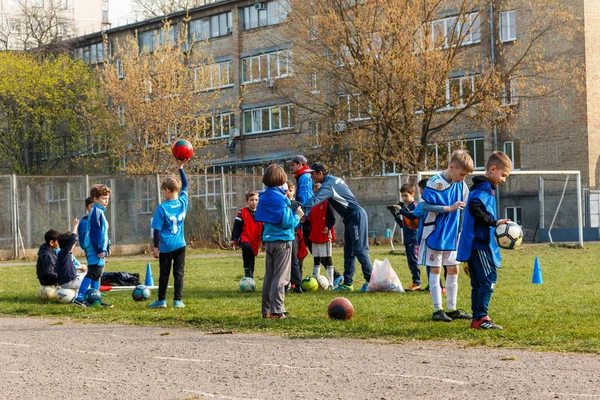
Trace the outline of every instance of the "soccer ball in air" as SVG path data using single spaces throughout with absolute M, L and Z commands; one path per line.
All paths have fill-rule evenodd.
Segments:
M 245 292 L 254 292 L 256 289 L 256 285 L 255 280 L 249 277 L 245 277 L 240 280 L 239 287 L 240 287 L 240 291 Z
M 57 287 L 55 286 L 41 286 L 38 290 L 38 296 L 42 301 L 52 300 L 56 299 L 57 295 Z
M 319 287 L 319 284 L 317 280 L 313 277 L 307 277 L 302 280 L 301 286 L 302 290 L 308 292 L 313 291 L 317 291 Z
M 320 275 L 316 278 L 319 286 L 320 291 L 321 290 L 327 290 L 329 286 L 329 280 L 325 277 L 326 276 Z
M 497 227 L 494 234 L 496 240 L 498 244 L 501 248 L 508 249 L 512 249 L 517 247 L 521 244 L 523 237 L 523 233 L 521 227 L 517 223 L 513 222 L 509 222 L 506 224 L 502 224 Z
M 151 292 L 149 288 L 145 285 L 138 285 L 133 289 L 132 294 L 132 296 L 133 300 L 137 302 L 146 301 L 151 297 Z
M 76 295 L 76 291 L 72 289 L 66 288 L 59 288 L 57 292 L 57 300 L 59 303 L 66 304 L 71 303 L 73 299 L 74 299 Z
M 102 296 L 99 290 L 92 288 L 88 288 L 84 295 L 84 301 L 87 305 L 91 307 L 100 306 L 101 302 Z
M 192 144 L 188 141 L 184 139 L 179 139 L 175 141 L 172 147 L 172 153 L 176 159 L 181 160 L 187 160 L 192 157 L 194 152 Z

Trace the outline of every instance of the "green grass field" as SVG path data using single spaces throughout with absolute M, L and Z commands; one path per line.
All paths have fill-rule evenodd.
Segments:
M 430 321 L 432 309 L 430 297 L 425 293 L 360 293 L 318 292 L 286 295 L 286 308 L 294 317 L 286 320 L 263 320 L 260 313 L 261 292 L 239 293 L 238 283 L 243 275 L 241 252 L 232 252 L 213 258 L 187 258 L 184 294 L 185 309 L 150 310 L 147 303 L 135 303 L 128 292 L 107 293 L 106 300 L 116 306 L 112 309 L 98 308 L 84 309 L 69 305 L 41 302 L 36 295 L 38 287 L 34 266 L 0 266 L 0 316 L 35 316 L 70 319 L 87 323 L 153 325 L 168 327 L 188 327 L 206 331 L 226 331 L 267 334 L 306 338 L 362 338 L 385 342 L 421 340 L 454 340 L 465 346 L 480 345 L 494 347 L 529 348 L 542 351 L 566 351 L 600 353 L 599 321 L 596 312 L 600 298 L 600 280 L 596 271 L 600 257 L 600 245 L 592 244 L 581 250 L 537 245 L 503 252 L 504 261 L 490 308 L 490 317 L 506 329 L 502 331 L 468 330 L 469 321 L 455 321 L 451 323 L 434 323 Z M 326 309 L 330 300 L 339 296 L 349 297 L 355 308 L 355 316 L 349 321 L 328 320 Z M 372 259 L 389 258 L 405 287 L 411 282 L 404 255 L 390 255 L 388 249 L 374 247 L 371 252 Z M 107 271 L 137 272 L 144 277 L 146 261 L 136 256 L 123 261 L 108 261 Z M 470 285 L 466 276 L 461 275 L 459 281 L 459 307 L 470 311 Z M 535 256 L 539 257 L 545 282 L 541 285 L 530 284 Z M 257 258 L 257 286 L 260 291 L 264 270 L 264 255 Z M 334 252 L 334 265 L 342 271 L 342 252 Z M 354 282 L 357 289 L 364 282 L 358 264 Z M 310 274 L 313 260 L 310 256 L 305 260 L 304 275 Z M 158 279 L 158 261 L 152 262 L 155 283 Z M 172 302 L 172 292 L 168 292 L 168 303 Z

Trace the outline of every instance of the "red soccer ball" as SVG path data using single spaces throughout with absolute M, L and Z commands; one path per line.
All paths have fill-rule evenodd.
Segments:
M 328 307 L 328 312 L 329 318 L 334 319 L 343 320 L 347 320 L 351 319 L 354 313 L 354 309 L 352 303 L 347 299 L 342 297 L 338 297 L 331 301 Z
M 188 141 L 184 139 L 179 139 L 175 141 L 172 147 L 172 153 L 176 159 L 181 160 L 187 160 L 192 157 L 194 153 L 192 144 Z

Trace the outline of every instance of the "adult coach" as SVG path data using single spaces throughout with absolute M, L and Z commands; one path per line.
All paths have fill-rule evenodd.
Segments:
M 356 258 L 360 262 L 364 278 L 367 282 L 361 287 L 360 291 L 365 293 L 371 276 L 372 266 L 370 259 L 368 243 L 368 218 L 366 212 L 358 203 L 354 195 L 342 179 L 328 174 L 326 166 L 322 163 L 318 162 L 311 165 L 305 172 L 310 172 L 312 180 L 316 183 L 322 183 L 319 191 L 310 199 L 302 203 L 307 216 L 311 208 L 326 200 L 342 217 L 345 229 L 344 236 L 344 283 L 338 286 L 337 290 L 353 291 L 352 283 L 355 270 L 355 264 Z

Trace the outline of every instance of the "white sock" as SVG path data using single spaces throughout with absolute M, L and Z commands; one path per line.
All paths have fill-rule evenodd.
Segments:
M 430 290 L 433 302 L 434 312 L 438 310 L 442 309 L 442 296 L 440 282 L 440 274 L 434 274 L 432 271 L 429 276 L 429 282 Z
M 319 276 L 320 272 L 320 265 L 316 265 L 312 267 L 314 268 L 313 269 L 312 276 L 316 278 L 317 277 Z
M 333 285 L 334 277 L 334 267 L 332 266 L 327 266 L 326 268 L 327 278 L 329 282 L 329 285 Z
M 454 275 L 447 274 L 446 283 L 446 292 L 447 310 L 452 311 L 456 309 L 457 300 L 458 284 L 458 274 Z

